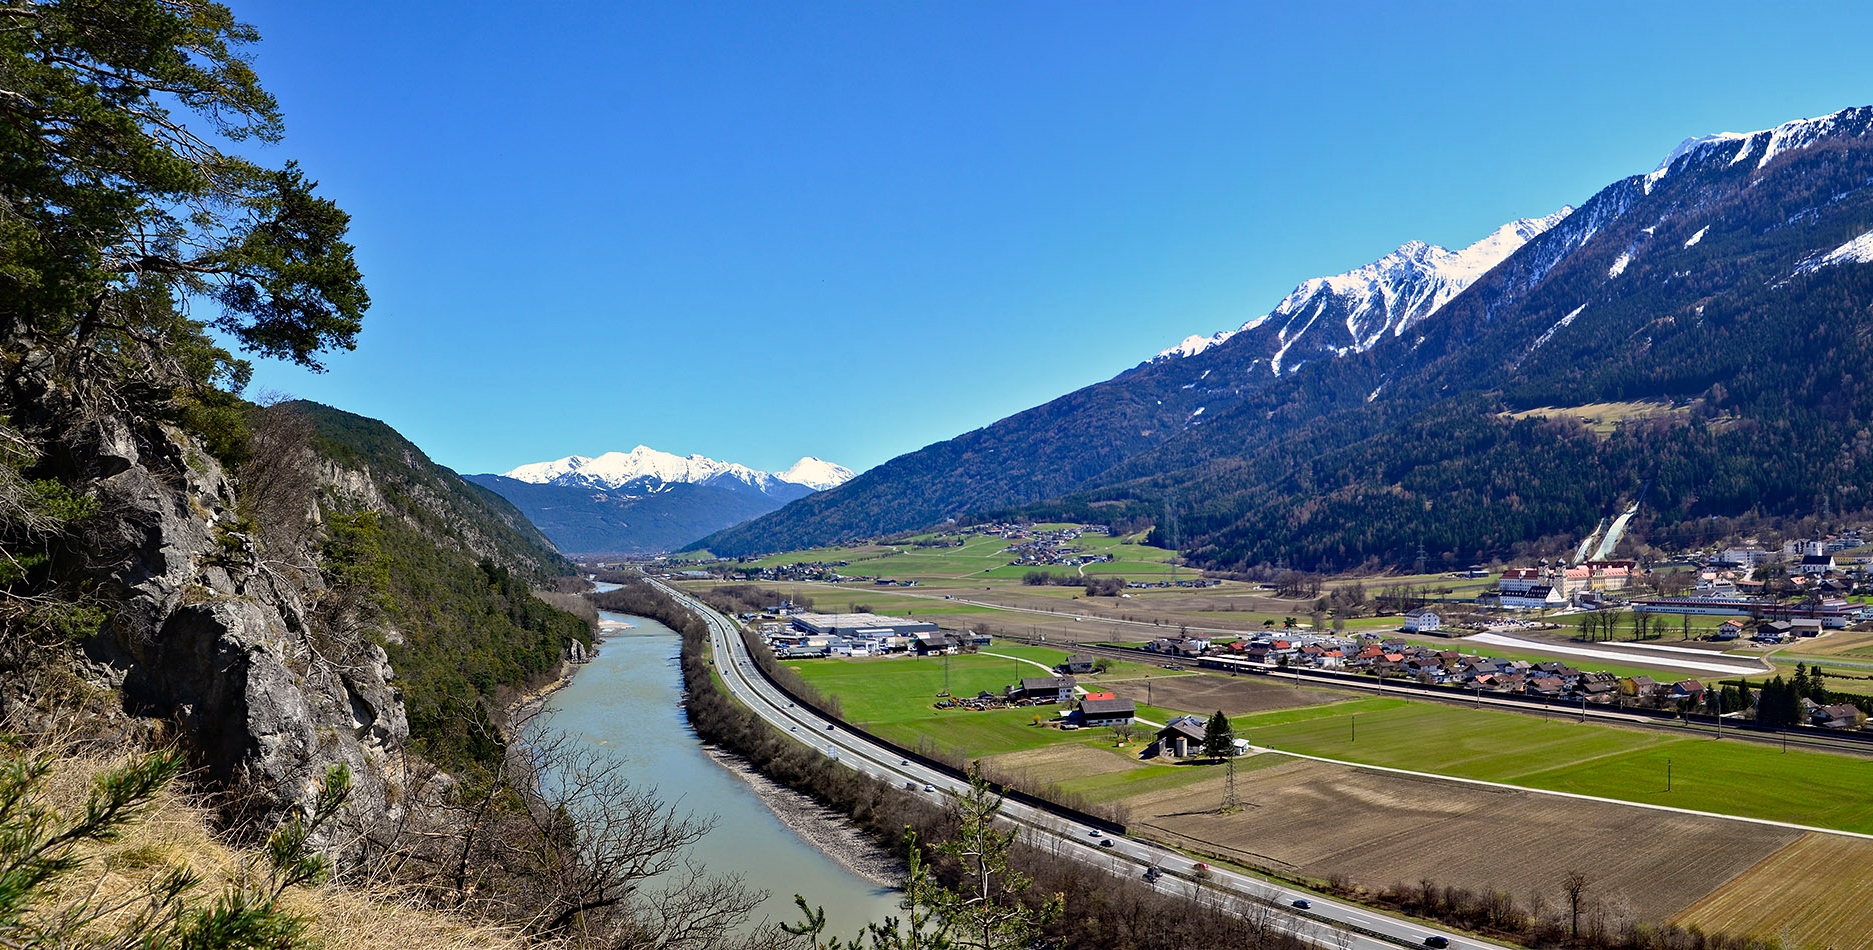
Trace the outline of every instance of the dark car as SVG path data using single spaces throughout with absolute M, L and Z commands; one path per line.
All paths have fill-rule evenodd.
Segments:
M 1308 899 L 1300 898 L 1292 901 L 1291 906 L 1303 910 L 1311 908 L 1311 903 Z
M 1106 848 L 1111 848 L 1115 846 L 1114 840 L 1107 838 L 1101 841 L 1100 846 Z
M 1433 948 L 1447 948 L 1450 946 L 1449 941 L 1446 937 L 1439 935 L 1433 935 L 1425 938 L 1424 945 Z
M 833 731 L 834 727 L 831 723 L 826 726 L 826 731 Z

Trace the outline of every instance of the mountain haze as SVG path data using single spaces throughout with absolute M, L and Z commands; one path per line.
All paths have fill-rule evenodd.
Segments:
M 844 483 L 854 475 L 847 468 L 808 455 L 777 474 L 697 455 L 679 456 L 640 445 L 628 452 L 608 452 L 595 457 L 576 456 L 523 465 L 500 475 L 473 475 L 468 479 L 512 502 L 562 550 L 586 554 L 642 554 L 673 550 L 713 532 L 768 513 L 789 502 Z
M 1304 282 L 1270 312 L 1233 331 L 1191 339 L 1116 377 L 877 467 L 847 484 L 706 540 L 709 550 L 729 555 L 915 529 L 950 518 L 1004 513 L 1159 521 L 1174 507 L 1182 532 L 1168 540 L 1213 567 L 1277 564 L 1327 568 L 1406 563 L 1421 543 L 1439 560 L 1466 562 L 1587 529 L 1609 510 L 1649 488 L 1641 527 L 1667 532 L 1709 516 L 1799 516 L 1827 496 L 1835 507 L 1867 507 L 1873 392 L 1858 381 L 1873 353 L 1873 267 L 1873 108 L 1857 108 L 1768 130 L 1689 139 L 1652 171 L 1615 181 L 1573 210 L 1513 223 L 1461 253 L 1411 244 L 1362 269 Z M 1604 433 L 1565 414 L 1539 409 L 1625 403 L 1635 420 Z

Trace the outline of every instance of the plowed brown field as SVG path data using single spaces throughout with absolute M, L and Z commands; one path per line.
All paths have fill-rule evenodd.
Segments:
M 1564 876 L 1577 869 L 1590 877 L 1588 900 L 1603 902 L 1610 920 L 1665 921 L 1802 835 L 1792 830 L 1359 769 L 1295 759 L 1271 767 L 1237 771 L 1242 810 L 1229 816 L 1213 813 L 1221 797 L 1222 775 L 1183 788 L 1155 791 L 1125 799 L 1134 834 L 1309 877 L 1324 878 L 1337 874 L 1370 887 L 1426 880 L 1480 891 L 1503 891 L 1524 903 L 1536 895 L 1556 907 Z
M 1866 872 L 1873 867 L 1873 841 L 1812 833 L 1779 850 L 1677 916 L 1675 923 L 1716 931 L 1780 939 L 1786 947 L 1867 947 L 1873 940 L 1873 903 L 1866 899 Z

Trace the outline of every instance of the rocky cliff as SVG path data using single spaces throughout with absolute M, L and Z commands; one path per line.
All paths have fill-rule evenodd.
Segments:
M 412 739 L 404 692 L 409 684 L 390 656 L 414 657 L 443 632 L 468 630 L 485 640 L 544 635 L 542 669 L 570 652 L 585 654 L 578 622 L 526 597 L 527 582 L 564 569 L 553 550 L 513 509 L 411 451 L 403 474 L 382 469 L 338 428 L 311 424 L 355 417 L 307 405 L 246 411 L 252 426 L 230 464 L 209 451 L 205 439 L 174 421 L 69 384 L 49 354 L 28 349 L 13 363 L 4 393 L 8 458 L 6 619 L 0 650 L 0 719 L 15 728 L 75 730 L 109 739 L 170 737 L 188 750 L 203 779 L 245 817 L 264 820 L 308 799 L 330 766 L 348 765 L 356 779 L 351 815 L 362 823 L 396 816 Z M 482 610 L 453 611 L 418 592 L 401 591 L 392 605 L 390 577 L 423 573 L 405 562 L 506 575 L 535 624 L 493 623 Z M 418 672 L 425 695 L 449 695 L 470 706 L 480 698 L 473 687 L 431 682 Z M 64 515 L 33 520 L 30 509 L 44 497 L 64 501 Z M 541 672 L 530 667 L 505 677 L 516 691 Z
M 305 800 L 329 765 L 348 764 L 357 778 L 356 810 L 365 818 L 391 810 L 400 752 L 409 738 L 406 718 L 385 651 L 368 637 L 334 636 L 314 623 L 315 603 L 329 592 L 307 552 L 268 551 L 241 506 L 230 475 L 199 439 L 171 422 L 125 410 L 61 378 L 50 352 L 28 348 L 13 368 L 5 394 L 20 476 L 40 494 L 62 489 L 83 508 L 55 537 L 40 542 L 14 518 L 6 555 L 25 570 L 10 586 L 0 712 L 18 726 L 82 728 L 110 735 L 171 732 L 215 785 L 236 793 L 246 808 L 268 814 Z

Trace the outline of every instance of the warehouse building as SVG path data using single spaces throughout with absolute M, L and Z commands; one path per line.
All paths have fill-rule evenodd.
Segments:
M 920 634 L 937 632 L 937 623 L 867 613 L 841 614 L 799 613 L 788 618 L 796 629 L 810 635 L 859 639 L 898 638 L 914 639 Z

